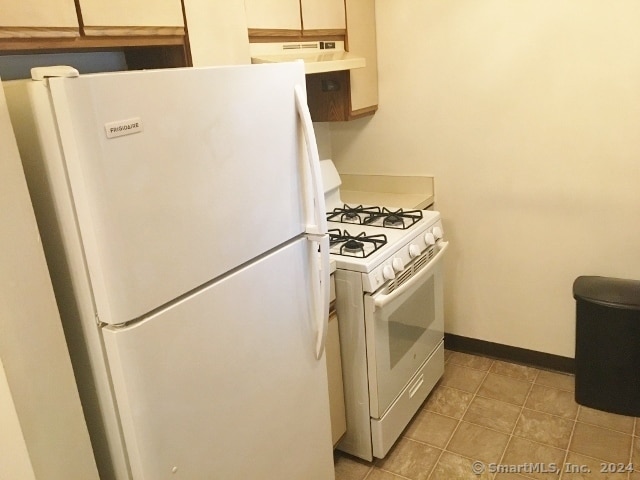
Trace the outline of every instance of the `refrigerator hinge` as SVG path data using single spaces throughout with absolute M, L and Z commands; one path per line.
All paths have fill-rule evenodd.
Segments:
M 53 77 L 57 77 L 74 78 L 79 76 L 78 70 L 72 67 L 62 65 L 64 66 L 55 66 L 35 67 L 31 69 L 31 76 L 32 80 L 38 81 L 42 81 L 48 78 Z

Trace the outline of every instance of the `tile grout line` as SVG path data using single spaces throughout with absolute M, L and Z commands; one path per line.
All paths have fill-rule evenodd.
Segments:
M 435 471 L 442 457 L 445 452 L 452 453 L 458 455 L 457 453 L 448 451 L 447 448 L 455 434 L 458 430 L 461 424 L 466 413 L 476 397 L 479 390 L 486 379 L 490 370 L 493 365 L 495 361 L 491 358 L 491 362 L 488 367 L 484 372 L 484 376 L 476 388 L 469 402 L 466 406 L 459 419 L 457 419 L 457 423 L 449 438 L 443 447 L 426 480 L 430 480 Z M 454 362 L 453 365 L 459 365 Z
M 559 478 L 561 480 L 564 478 L 565 469 L 570 451 L 569 449 L 572 442 L 575 431 L 577 426 L 579 414 L 582 407 L 579 404 L 573 421 L 573 425 L 572 428 L 567 445 L 565 449 L 565 453 L 561 467 L 561 472 Z
M 530 396 L 534 386 L 535 382 L 539 375 L 540 371 L 538 370 L 535 376 L 531 382 L 528 390 L 523 402 L 520 406 L 520 410 L 509 435 L 509 439 L 506 445 L 498 463 L 502 465 L 507 450 L 510 444 L 514 438 L 521 438 L 514 435 L 515 430 L 524 410 L 526 403 Z M 498 473 L 494 474 L 494 478 L 496 477 Z M 528 476 L 524 478 L 529 478 Z

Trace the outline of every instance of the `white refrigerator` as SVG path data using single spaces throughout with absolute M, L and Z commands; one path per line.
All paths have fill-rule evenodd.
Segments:
M 106 479 L 320 479 L 334 478 L 324 346 L 328 313 L 328 240 L 316 142 L 306 102 L 303 63 L 179 69 L 85 75 L 65 66 L 32 70 L 31 81 L 5 82 L 4 87 L 48 261 L 101 478 Z

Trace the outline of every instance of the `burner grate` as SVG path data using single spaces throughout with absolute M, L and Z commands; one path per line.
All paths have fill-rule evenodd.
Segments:
M 381 226 L 387 228 L 407 229 L 422 219 L 423 217 L 422 211 L 418 210 L 405 210 L 401 208 L 397 210 L 393 211 L 383 207 L 380 212 L 372 212 L 366 220 L 365 224 L 376 226 Z
M 357 235 L 352 235 L 346 230 L 342 231 L 339 229 L 329 229 L 329 235 L 330 247 L 333 247 L 331 252 L 339 255 L 360 258 L 366 258 L 387 243 L 387 238 L 385 234 L 367 235 L 363 232 Z
M 336 208 L 332 211 L 327 213 L 327 221 L 333 221 L 341 223 L 345 223 L 364 224 L 367 218 L 369 218 L 372 214 L 381 212 L 381 207 L 364 207 L 363 205 L 355 206 L 350 206 L 344 203 L 345 206 Z
M 375 226 L 377 227 L 401 229 L 408 229 L 423 218 L 422 210 L 405 210 L 401 208 L 396 210 L 390 210 L 385 207 L 376 207 L 378 206 L 365 207 L 361 205 L 355 206 L 345 205 L 342 207 L 334 208 L 333 211 L 327 213 L 327 221 L 332 221 L 340 223 L 348 223 Z

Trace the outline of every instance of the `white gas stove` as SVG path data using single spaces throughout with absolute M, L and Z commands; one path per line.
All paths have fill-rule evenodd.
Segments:
M 347 431 L 338 446 L 341 450 L 367 460 L 384 457 L 444 372 L 442 258 L 447 248 L 439 212 L 427 210 L 409 210 L 385 206 L 345 205 L 340 199 L 340 177 L 332 162 L 328 160 L 321 162 L 330 239 L 330 256 L 335 262 L 336 305 L 340 330 Z
M 338 268 L 364 273 L 366 292 L 372 292 L 404 271 L 407 265 L 425 253 L 429 256 L 433 256 L 436 246 L 443 238 L 443 230 L 439 212 L 427 210 L 415 210 L 381 206 L 347 205 L 341 201 L 339 189 L 341 182 L 337 171 L 331 160 L 325 160 L 321 162 L 327 212 L 327 220 L 330 237 L 330 253 Z

